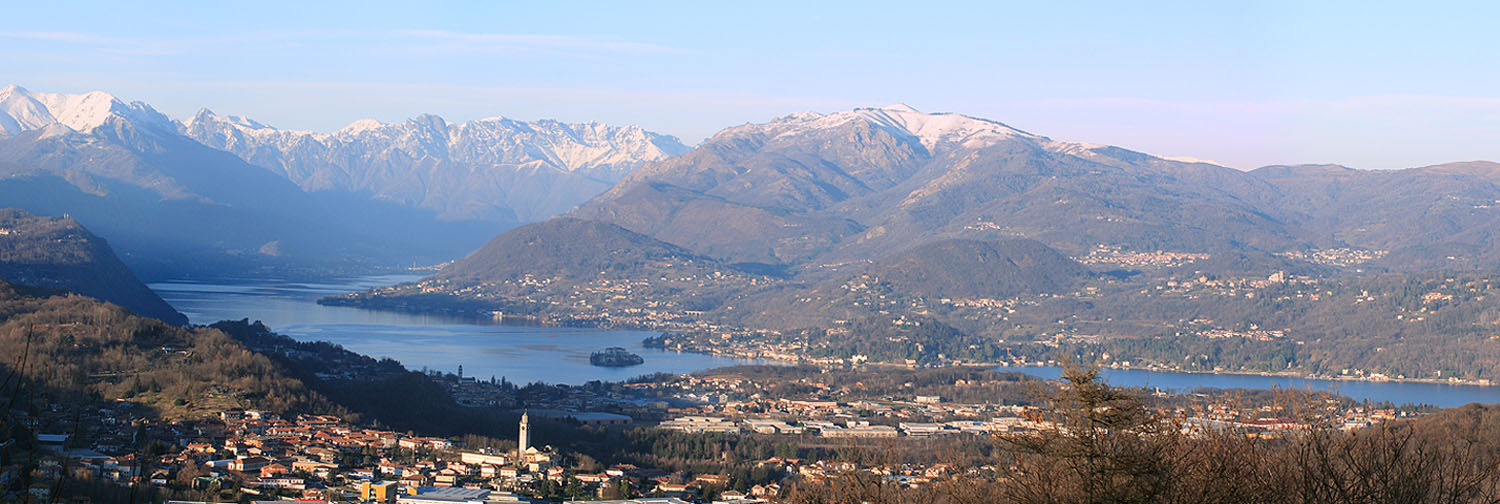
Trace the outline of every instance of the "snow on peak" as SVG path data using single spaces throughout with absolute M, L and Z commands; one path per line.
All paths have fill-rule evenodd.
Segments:
M 1219 166 L 1228 166 L 1224 164 L 1213 160 L 1198 158 L 1190 156 L 1162 156 L 1161 158 L 1166 160 L 1194 164 L 1207 164 Z
M 40 129 L 57 122 L 48 109 L 41 103 L 35 100 L 26 90 L 15 85 L 10 85 L 0 90 L 0 135 L 9 136 L 25 131 Z
M 268 129 L 274 129 L 270 126 L 246 117 L 234 115 L 228 115 L 226 116 L 221 116 L 222 119 L 240 128 L 255 130 Z
M 76 131 L 88 131 L 104 123 L 118 107 L 124 108 L 124 104 L 108 93 L 97 91 L 82 94 L 34 93 L 13 84 L 0 91 L 0 123 L 0 128 L 10 133 L 44 128 L 52 124 L 60 123 Z
M 97 91 L 79 94 L 55 93 L 34 93 L 15 85 L 10 85 L 0 90 L 0 103 L 4 104 L 0 112 L 0 128 L 18 128 L 22 130 L 41 129 L 53 124 L 61 124 L 75 131 L 89 132 L 115 118 L 154 129 L 174 130 L 171 120 L 142 102 L 125 103 L 108 93 Z
M 898 103 L 896 104 L 888 105 L 879 109 L 899 113 L 920 113 L 920 111 L 913 107 L 904 103 Z
M 924 113 L 905 103 L 876 108 L 858 108 L 850 111 L 827 114 L 805 112 L 788 115 L 765 124 L 736 128 L 729 131 L 742 131 L 747 128 L 782 137 L 794 136 L 814 131 L 830 129 L 857 121 L 866 122 L 896 135 L 915 138 L 930 150 L 941 144 L 955 144 L 970 148 L 983 147 L 1006 139 L 1044 140 L 1044 138 L 1011 127 L 999 122 L 952 113 Z
M 357 134 L 381 128 L 384 124 L 378 120 L 370 118 L 356 120 L 335 133 L 342 134 Z
M 220 115 L 207 108 L 201 108 L 196 114 L 182 123 L 183 127 L 190 128 L 197 124 L 204 123 L 210 124 L 221 123 L 231 126 L 237 129 L 246 130 L 271 129 L 271 126 L 267 125 L 246 117 L 234 115 Z
M 84 132 L 89 131 L 105 123 L 118 106 L 125 105 L 112 95 L 101 91 L 93 91 L 88 93 L 78 94 L 48 93 L 34 93 L 34 97 L 45 106 L 57 121 L 76 131 Z

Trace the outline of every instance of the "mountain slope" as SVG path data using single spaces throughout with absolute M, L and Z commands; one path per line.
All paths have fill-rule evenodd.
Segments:
M 1033 238 L 1072 254 L 1102 243 L 1143 250 L 1172 249 L 1207 251 L 1251 247 L 1278 249 L 1300 243 L 1291 229 L 1250 202 L 1275 188 L 1229 168 L 1168 160 L 1119 148 L 1049 140 L 996 122 L 954 114 L 925 114 L 904 105 L 826 114 L 796 114 L 764 123 L 726 129 L 690 153 L 643 167 L 601 196 L 581 206 L 573 215 L 608 221 L 727 260 L 795 263 L 817 271 L 893 253 L 921 241 L 946 238 L 1000 239 L 1014 237 Z M 725 228 L 752 233 L 725 234 Z
M 933 297 L 1006 298 L 1024 294 L 1051 293 L 1071 288 L 1089 276 L 1089 270 L 1080 264 L 1034 240 L 1017 239 L 994 242 L 955 239 L 923 244 L 889 259 L 885 259 L 867 269 L 865 274 L 883 279 L 902 292 Z
M 749 326 L 785 329 L 814 326 L 827 326 L 837 320 L 859 320 L 885 313 L 899 313 L 910 308 L 911 299 L 934 303 L 949 299 L 996 300 L 1064 292 L 1077 287 L 1093 275 L 1088 268 L 1035 240 L 1011 239 L 992 241 L 961 239 L 946 239 L 918 245 L 893 256 L 877 260 L 855 273 L 839 276 L 808 286 L 789 284 L 786 289 L 759 293 L 740 303 L 743 307 L 738 322 Z
M 97 401 L 102 407 L 139 407 L 138 416 L 173 419 L 210 417 L 230 408 L 261 408 L 276 412 L 347 413 L 294 378 L 264 356 L 253 353 L 218 330 L 203 328 L 187 329 L 140 317 L 90 298 L 24 287 L 0 281 L 0 354 L 7 356 L 0 371 L 19 379 L 6 381 L 0 395 L 10 405 L 59 403 L 69 408 Z M 118 427 L 102 425 L 79 425 L 80 435 Z
M 234 153 L 246 161 L 281 174 L 308 192 L 332 190 L 369 194 L 379 199 L 432 210 L 445 219 L 473 219 L 530 222 L 556 215 L 601 192 L 639 165 L 689 150 L 674 138 L 629 126 L 620 127 L 595 123 L 569 124 L 548 120 L 530 122 L 494 118 L 451 124 L 436 116 L 424 115 L 400 123 L 386 124 L 364 119 L 331 134 L 282 130 L 245 118 L 217 115 L 205 109 L 181 125 L 184 134 L 209 146 Z
M 0 209 L 0 277 L 12 283 L 65 290 L 117 304 L 139 315 L 156 318 L 175 325 L 185 325 L 188 319 L 169 305 L 142 283 L 115 255 L 106 242 L 90 233 L 73 219 L 36 217 L 15 209 Z
M 661 263 L 691 262 L 698 258 L 686 250 L 610 224 L 569 218 L 559 218 L 540 223 L 519 227 L 498 236 L 471 254 L 436 273 L 432 278 L 461 282 L 484 282 L 512 280 L 531 273 L 547 273 L 563 279 L 582 279 L 594 277 L 604 272 L 620 272 L 633 275 L 640 275 Z
M 488 316 L 494 311 L 565 325 L 648 325 L 669 320 L 686 321 L 685 313 L 722 309 L 729 300 L 742 295 L 744 291 L 776 283 L 773 277 L 691 253 L 685 249 L 609 223 L 561 217 L 516 228 L 501 234 L 470 255 L 417 282 L 321 299 L 319 303 L 407 311 L 439 311 Z M 577 316 L 580 306 L 599 311 L 604 315 Z
M 803 113 L 724 130 L 691 152 L 642 167 L 606 193 L 580 206 L 572 215 L 611 222 L 726 261 L 780 263 L 800 272 L 821 275 L 848 269 L 931 240 L 1031 238 L 1071 255 L 1082 255 L 1100 245 L 1141 252 L 1162 251 L 1236 255 L 1237 272 L 1279 268 L 1275 254 L 1313 255 L 1328 249 L 1381 258 L 1368 261 L 1367 267 L 1404 270 L 1500 267 L 1500 225 L 1492 214 L 1500 205 L 1500 165 L 1480 161 L 1401 170 L 1355 170 L 1338 167 L 1269 167 L 1247 173 L 1206 163 L 1178 161 L 1115 147 L 1052 140 L 991 121 L 955 114 L 926 114 L 904 106 L 821 114 Z
M 1284 214 L 1286 220 L 1294 222 L 1321 247 L 1352 247 L 1390 252 L 1375 264 L 1393 269 L 1420 270 L 1459 268 L 1500 269 L 1500 164 L 1480 161 L 1396 170 L 1356 170 L 1338 166 L 1269 166 L 1249 173 L 1276 188 L 1276 197 L 1264 204 Z

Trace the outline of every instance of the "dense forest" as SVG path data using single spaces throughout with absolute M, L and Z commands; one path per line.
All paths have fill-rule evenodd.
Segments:
M 167 419 L 201 418 L 231 408 L 254 408 L 285 412 L 340 413 L 347 412 L 305 386 L 267 358 L 248 349 L 216 329 L 184 329 L 153 319 L 136 316 L 121 308 L 79 295 L 22 287 L 0 282 L 0 355 L 6 356 L 0 367 L 9 382 L 0 394 L 27 395 L 27 401 L 35 405 L 54 403 L 73 405 L 78 400 L 101 403 L 125 401 L 150 409 L 156 417 Z

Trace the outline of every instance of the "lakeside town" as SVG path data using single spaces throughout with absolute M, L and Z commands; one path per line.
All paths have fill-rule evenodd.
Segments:
M 808 367 L 751 366 L 609 384 L 516 386 L 430 370 L 428 375 L 461 403 L 474 408 L 521 407 L 516 443 L 475 442 L 355 425 L 331 415 L 282 415 L 256 410 L 219 410 L 212 417 L 168 422 L 150 420 L 137 404 L 124 403 L 77 412 L 65 404 L 48 403 L 22 419 L 36 432 L 37 452 L 19 453 L 10 441 L 0 449 L 0 486 L 21 488 L 7 499 L 50 503 L 63 482 L 150 489 L 241 501 L 485 503 L 644 499 L 648 502 L 703 502 L 745 504 L 773 501 L 790 488 L 852 473 L 879 478 L 902 488 L 916 488 L 953 478 L 992 476 L 997 468 L 942 460 L 888 463 L 837 456 L 836 448 L 922 446 L 951 438 L 966 444 L 993 444 L 998 437 L 1066 430 L 1043 416 L 1031 395 L 1059 385 L 1013 374 L 975 369 L 844 372 Z M 1294 398 L 1294 402 L 1314 407 L 1293 413 L 1285 400 L 1218 395 L 1155 393 L 1148 395 L 1157 413 L 1179 419 L 1186 434 L 1232 429 L 1249 436 L 1276 437 L 1313 428 L 1312 422 L 1349 431 L 1421 414 L 1422 410 L 1373 407 L 1327 396 Z M 602 464 L 595 457 L 566 448 L 566 439 L 537 438 L 535 425 L 547 423 L 604 432 L 643 429 L 716 439 L 754 438 L 776 446 L 768 456 L 745 461 L 755 475 L 696 471 L 629 463 Z M 99 502 L 77 496 L 67 502 Z
M 1084 281 L 1057 292 L 1001 296 L 919 295 L 893 288 L 887 279 L 868 273 L 851 276 L 782 305 L 758 306 L 753 296 L 712 311 L 695 305 L 695 299 L 721 299 L 726 292 L 749 290 L 770 292 L 793 287 L 780 279 L 684 258 L 667 258 L 645 264 L 650 273 L 624 275 L 602 270 L 595 276 L 565 278 L 528 272 L 517 277 L 478 282 L 435 276 L 413 282 L 323 298 L 320 303 L 416 313 L 445 313 L 487 318 L 503 323 L 647 330 L 664 333 L 648 342 L 653 348 L 739 358 L 822 365 L 876 364 L 918 366 L 987 365 L 1021 366 L 1044 365 L 1062 351 L 1077 359 L 1108 368 L 1287 376 L 1300 378 L 1489 385 L 1495 381 L 1482 366 L 1453 358 L 1440 362 L 1380 355 L 1390 347 L 1415 345 L 1415 339 L 1393 336 L 1414 332 L 1426 338 L 1445 338 L 1442 326 L 1467 331 L 1484 329 L 1482 310 L 1495 288 L 1489 278 L 1437 276 L 1408 280 L 1416 285 L 1391 290 L 1397 279 L 1328 277 L 1328 271 L 1356 269 L 1387 256 L 1388 251 L 1351 248 L 1312 249 L 1275 254 L 1287 269 L 1264 274 L 1200 272 L 1199 264 L 1237 258 L 1166 250 L 1140 252 L 1113 245 L 1098 245 L 1075 261 L 1096 269 Z M 1360 350 L 1332 343 L 1328 319 L 1359 326 Z M 785 326 L 769 326 L 746 311 L 779 312 L 791 309 L 800 314 L 823 314 Z M 945 335 L 922 335 L 919 326 L 954 328 Z M 1224 341 L 1238 353 L 1225 357 L 1210 351 Z M 1285 313 L 1321 312 L 1323 317 L 1286 318 Z M 949 352 L 922 351 L 942 344 L 955 348 Z M 884 345 L 883 339 L 912 345 Z M 1154 338 L 1175 344 L 1147 343 Z

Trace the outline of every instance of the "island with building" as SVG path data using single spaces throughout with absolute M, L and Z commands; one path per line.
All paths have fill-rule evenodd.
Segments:
M 624 348 L 620 347 L 611 347 L 601 351 L 591 353 L 590 358 L 591 365 L 603 367 L 628 367 L 643 364 L 645 360 L 640 356 L 630 352 Z

